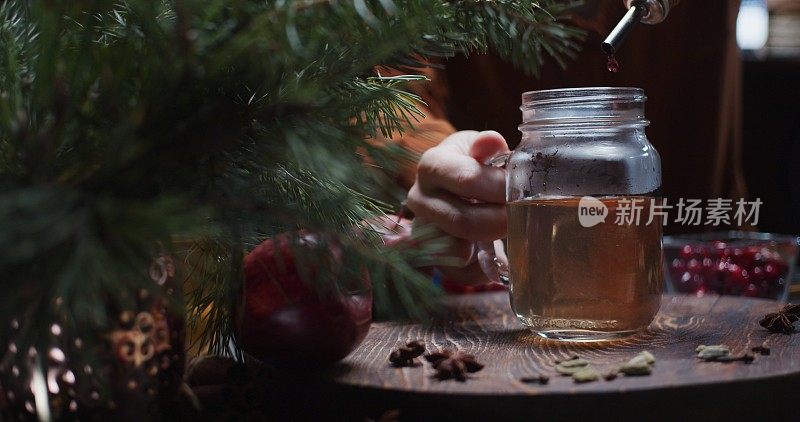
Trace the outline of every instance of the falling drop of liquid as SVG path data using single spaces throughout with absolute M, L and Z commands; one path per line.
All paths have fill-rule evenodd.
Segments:
M 608 71 L 613 73 L 617 73 L 618 72 L 620 67 L 618 62 L 614 55 L 608 55 L 607 66 Z

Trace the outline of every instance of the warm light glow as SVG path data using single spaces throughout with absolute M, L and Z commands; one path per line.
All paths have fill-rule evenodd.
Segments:
M 742 50 L 757 50 L 763 48 L 766 44 L 769 33 L 769 15 L 766 3 L 762 0 L 744 0 L 741 5 L 737 20 L 737 43 Z

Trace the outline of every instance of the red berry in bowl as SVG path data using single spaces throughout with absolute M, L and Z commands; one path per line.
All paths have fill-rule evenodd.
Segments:
M 765 279 L 765 272 L 763 268 L 759 266 L 754 266 L 750 272 L 750 276 L 752 281 L 755 282 L 759 282 Z
M 682 274 L 678 280 L 678 291 L 685 293 L 694 293 L 704 285 L 703 277 L 699 274 L 693 273 L 687 271 Z
M 793 244 L 791 251 L 780 249 L 781 245 L 772 241 L 746 242 L 747 238 L 737 240 L 734 244 L 719 240 L 704 246 L 698 243 L 684 244 L 677 251 L 668 248 L 668 252 L 677 253 L 678 257 L 673 259 L 667 268 L 674 288 L 679 292 L 703 294 L 712 293 L 781 299 L 785 294 L 786 287 L 785 280 L 788 270 L 788 262 L 782 257 L 797 254 L 797 248 Z
M 701 271 L 702 267 L 701 263 L 698 259 L 692 258 L 687 262 L 686 267 L 687 271 L 688 271 L 692 273 L 697 273 Z
M 757 297 L 761 296 L 762 293 L 760 288 L 756 285 L 752 283 L 750 283 L 750 285 L 749 283 L 743 292 L 742 291 L 742 296 L 749 297 Z
M 723 260 L 718 261 L 713 261 L 710 268 L 704 268 L 705 282 L 710 291 L 713 291 L 721 294 L 723 292 L 728 272 L 728 263 Z
M 716 276 L 716 265 L 714 260 L 710 258 L 704 258 L 702 262 L 702 272 L 703 276 L 706 280 L 710 280 Z
M 683 260 L 679 258 L 675 258 L 671 263 L 670 268 L 670 272 L 674 278 L 680 277 L 686 269 L 686 264 Z
M 788 270 L 788 266 L 786 262 L 777 254 L 773 254 L 773 257 L 767 260 L 767 263 L 773 265 L 782 277 Z
M 732 264 L 727 267 L 728 274 L 725 283 L 725 294 L 740 294 L 749 283 L 750 281 L 748 271 L 736 264 Z
M 733 248 L 731 251 L 731 257 L 733 262 L 740 265 L 745 261 L 746 251 L 741 248 Z
M 693 253 L 693 257 L 701 259 L 708 256 L 708 249 L 702 246 L 696 246 L 692 248 Z
M 695 256 L 694 255 L 693 249 L 691 245 L 684 245 L 681 249 L 679 253 L 680 258 L 687 260 L 691 259 Z
M 776 280 L 782 275 L 778 267 L 772 263 L 767 263 L 764 267 L 764 274 L 766 279 L 772 281 Z

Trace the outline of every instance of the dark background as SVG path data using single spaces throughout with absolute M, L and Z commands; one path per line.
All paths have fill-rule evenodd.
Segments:
M 800 233 L 800 164 L 800 58 L 784 58 L 746 59 L 743 64 L 743 164 L 745 176 L 751 196 L 761 198 L 765 203 L 759 228 L 768 232 Z

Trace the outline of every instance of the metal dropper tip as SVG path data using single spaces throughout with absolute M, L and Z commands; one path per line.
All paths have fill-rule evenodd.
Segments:
M 635 2 L 601 45 L 602 51 L 609 55 L 614 54 L 618 50 L 636 23 L 640 22 L 643 15 L 646 14 L 646 7 L 645 2 Z

